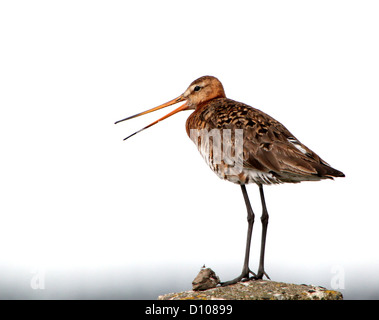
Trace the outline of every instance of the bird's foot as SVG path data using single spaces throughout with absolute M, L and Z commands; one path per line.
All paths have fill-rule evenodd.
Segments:
M 264 275 L 265 276 L 266 276 L 268 280 L 271 280 L 267 273 L 265 272 L 263 268 L 261 269 L 260 267 L 256 276 L 255 275 L 255 280 L 262 280 Z
M 257 275 L 249 269 L 247 271 L 243 271 L 240 276 L 232 280 L 224 282 L 220 282 L 220 286 L 226 286 L 238 283 L 239 282 L 243 282 L 255 279 L 257 278 Z M 250 278 L 250 273 L 253 276 L 251 277 Z

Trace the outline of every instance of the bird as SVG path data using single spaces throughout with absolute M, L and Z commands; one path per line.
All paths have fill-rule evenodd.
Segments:
M 317 181 L 339 177 L 345 177 L 344 173 L 332 167 L 314 152 L 302 143 L 281 123 L 262 111 L 246 104 L 227 98 L 222 84 L 216 77 L 207 75 L 194 80 L 183 93 L 176 98 L 156 107 L 115 122 L 115 124 L 141 116 L 181 102 L 186 102 L 161 118 L 128 136 L 125 140 L 169 117 L 181 111 L 194 110 L 186 120 L 186 130 L 187 134 L 195 144 L 206 162 L 219 178 L 229 181 L 240 186 L 246 207 L 248 224 L 244 259 L 241 274 L 234 279 L 220 283 L 221 286 L 227 286 L 243 281 L 262 279 L 264 276 L 270 279 L 265 270 L 265 255 L 266 239 L 269 217 L 264 194 L 263 186 L 273 185 L 285 183 L 299 183 L 305 181 Z M 262 225 L 260 252 L 258 269 L 256 273 L 250 269 L 249 264 L 251 239 L 255 217 L 245 185 L 255 183 L 259 188 L 262 210 L 262 214 L 260 218 Z

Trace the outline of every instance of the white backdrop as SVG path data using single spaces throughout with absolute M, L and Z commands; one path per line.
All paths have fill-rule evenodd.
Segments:
M 266 199 L 270 215 L 266 254 L 266 270 L 273 280 L 321 285 L 340 290 L 350 299 L 379 298 L 379 279 L 377 183 L 379 83 L 379 3 L 375 1 L 184 1 L 0 1 L 0 132 L 1 136 L 0 223 L 0 298 L 152 298 L 169 291 L 187 290 L 202 265 L 211 266 L 224 282 L 239 275 L 242 267 L 247 224 L 245 207 L 239 186 L 219 180 L 207 166 L 185 133 L 185 121 L 191 112 L 183 112 L 124 142 L 123 138 L 170 111 L 164 110 L 114 126 L 115 121 L 165 102 L 181 94 L 194 79 L 204 75 L 214 75 L 222 81 L 228 97 L 259 108 L 283 123 L 299 139 L 333 166 L 346 173 L 346 178 L 329 181 L 265 187 Z M 258 264 L 261 208 L 257 186 L 249 184 L 248 191 L 257 217 L 253 236 L 251 268 L 256 271 Z

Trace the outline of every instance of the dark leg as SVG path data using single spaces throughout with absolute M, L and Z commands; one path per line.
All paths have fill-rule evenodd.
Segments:
M 232 284 L 234 284 L 244 279 L 248 280 L 249 278 L 250 273 L 254 275 L 254 277 L 256 276 L 249 268 L 249 264 L 250 246 L 253 227 L 254 221 L 254 213 L 251 207 L 245 185 L 241 185 L 241 187 L 245 202 L 247 210 L 247 215 L 248 227 L 246 245 L 245 257 L 242 271 L 241 275 L 234 279 L 226 282 L 221 283 L 222 286 L 226 286 Z
M 262 233 L 261 246 L 260 259 L 259 264 L 258 273 L 256 277 L 258 279 L 262 279 L 264 275 L 269 279 L 271 279 L 270 278 L 264 270 L 264 262 L 265 246 L 267 230 L 268 223 L 269 217 L 265 201 L 263 190 L 263 186 L 259 184 L 259 188 L 262 206 L 262 214 L 261 218 L 262 226 Z

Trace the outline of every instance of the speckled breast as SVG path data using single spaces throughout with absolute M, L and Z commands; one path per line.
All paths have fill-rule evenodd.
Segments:
M 210 130 L 203 128 L 201 129 L 189 129 L 189 137 L 194 142 L 202 156 L 208 165 L 216 174 L 220 178 L 238 184 L 246 184 L 250 183 L 263 184 L 274 184 L 280 182 L 272 173 L 264 172 L 244 167 L 244 161 L 246 150 L 244 147 L 244 129 L 222 129 L 214 128 Z

